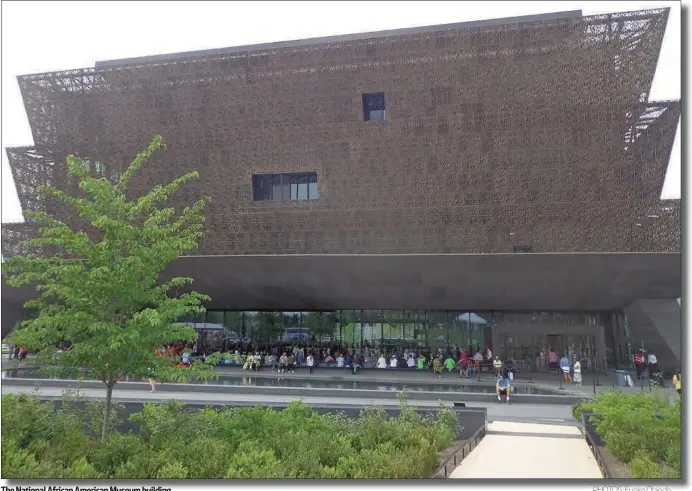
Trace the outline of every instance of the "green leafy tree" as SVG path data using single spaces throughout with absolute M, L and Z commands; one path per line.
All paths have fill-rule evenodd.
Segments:
M 42 186 L 39 192 L 68 206 L 90 232 L 72 228 L 45 212 L 26 213 L 29 218 L 41 224 L 40 237 L 25 242 L 28 252 L 8 258 L 2 265 L 2 272 L 11 287 L 35 285 L 40 296 L 24 305 L 38 314 L 23 322 L 7 342 L 25 346 L 37 354 L 36 362 L 64 375 L 83 371 L 103 382 L 106 388 L 102 440 L 108 432 L 113 387 L 124 376 L 154 376 L 159 379 L 183 381 L 194 377 L 205 379 L 216 376 L 212 368 L 219 355 L 214 355 L 188 369 L 174 367 L 169 358 L 153 356 L 156 348 L 175 342 L 194 342 L 197 336 L 194 328 L 174 324 L 178 318 L 191 312 L 202 313 L 207 296 L 191 291 L 178 295 L 178 289 L 193 282 L 191 278 L 177 277 L 161 284 L 160 275 L 169 263 L 188 251 L 196 248 L 203 232 L 205 198 L 178 212 L 166 202 L 184 184 L 199 177 L 197 172 L 191 172 L 165 185 L 158 185 L 141 197 L 132 200 L 126 195 L 127 187 L 134 175 L 156 151 L 165 147 L 162 137 L 156 136 L 147 149 L 138 154 L 116 183 L 94 176 L 93 166 L 88 160 L 71 155 L 67 159 L 68 174 L 78 180 L 80 193 L 74 197 L 52 186 Z M 56 355 L 56 347 L 64 341 L 71 347 L 68 351 Z

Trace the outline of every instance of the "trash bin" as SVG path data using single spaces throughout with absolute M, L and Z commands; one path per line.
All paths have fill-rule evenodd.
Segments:
M 625 370 L 614 370 L 616 382 L 616 386 L 618 386 L 623 387 L 628 386 L 627 380 L 628 372 Z

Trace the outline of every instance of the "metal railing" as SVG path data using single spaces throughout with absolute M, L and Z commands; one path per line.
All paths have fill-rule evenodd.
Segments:
M 608 467 L 603 457 L 600 445 L 597 445 L 591 432 L 586 427 L 582 427 L 582 431 L 583 431 L 586 438 L 588 444 L 593 454 L 601 472 L 605 479 L 614 478 Z
M 447 478 L 456 467 L 475 449 L 486 434 L 486 424 L 484 423 L 473 435 L 458 446 L 453 453 L 446 458 L 434 473 L 433 478 Z

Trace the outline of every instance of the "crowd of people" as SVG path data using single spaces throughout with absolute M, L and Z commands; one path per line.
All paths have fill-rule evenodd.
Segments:
M 459 378 L 468 378 L 479 371 L 482 365 L 490 367 L 493 361 L 492 352 L 488 345 L 483 352 L 477 350 L 470 356 L 466 350 L 456 347 L 443 353 L 442 349 L 430 350 L 408 348 L 398 349 L 390 349 L 366 346 L 362 347 L 349 347 L 345 345 L 334 345 L 323 347 L 304 345 L 293 345 L 272 348 L 267 350 L 245 351 L 237 349 L 222 356 L 221 363 L 227 365 L 241 366 L 244 370 L 257 371 L 267 367 L 278 374 L 293 373 L 299 367 L 307 368 L 312 374 L 315 367 L 348 368 L 354 376 L 362 368 L 430 370 L 440 378 L 444 371 L 450 372 L 459 371 Z

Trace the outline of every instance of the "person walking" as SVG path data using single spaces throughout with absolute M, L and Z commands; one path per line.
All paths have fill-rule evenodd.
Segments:
M 361 366 L 360 354 L 356 353 L 353 358 L 351 366 L 352 370 L 352 375 L 356 375 Z

